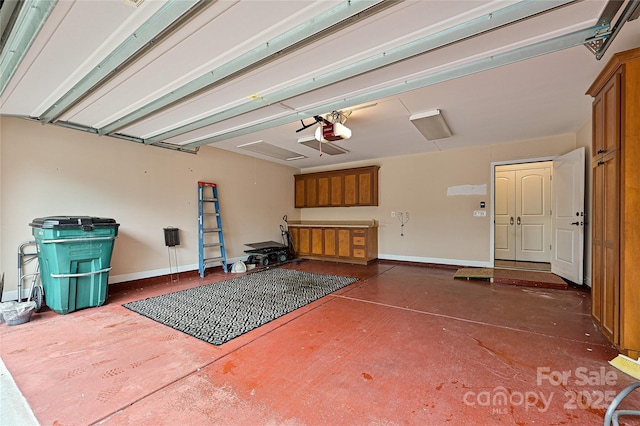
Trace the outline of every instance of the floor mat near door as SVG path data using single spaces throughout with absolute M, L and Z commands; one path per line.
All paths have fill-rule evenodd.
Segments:
M 496 283 L 535 287 L 562 289 L 568 289 L 568 284 L 563 279 L 554 274 L 546 272 L 507 269 L 489 268 L 459 268 L 454 275 L 454 278 L 463 279 L 485 280 Z

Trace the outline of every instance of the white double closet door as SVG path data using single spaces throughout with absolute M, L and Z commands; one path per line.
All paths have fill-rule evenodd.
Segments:
M 551 188 L 551 181 L 553 170 L 553 161 L 534 163 L 496 166 L 495 171 L 495 258 L 502 260 L 541 262 L 551 262 L 552 223 Z

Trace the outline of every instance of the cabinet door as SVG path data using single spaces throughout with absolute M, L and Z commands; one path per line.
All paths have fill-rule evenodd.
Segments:
M 620 84 L 621 75 L 619 71 L 608 82 L 594 99 L 592 106 L 592 119 L 593 149 L 592 156 L 595 158 L 620 148 L 620 118 L 621 98 L 620 94 L 621 82 Z
M 338 229 L 338 257 L 351 257 L 351 233 L 350 229 Z
M 603 170 L 602 223 L 602 271 L 603 275 L 602 300 L 602 329 L 613 336 L 613 343 L 619 343 L 619 309 L 620 305 L 619 272 L 619 179 L 619 159 L 615 150 L 614 152 L 605 156 L 600 166 Z
M 601 327 L 602 332 L 614 343 L 619 343 L 619 311 L 620 301 L 618 251 L 619 237 L 619 163 L 618 152 L 614 151 L 594 163 L 593 170 L 593 213 L 592 254 L 593 258 L 592 273 L 592 315 L 594 319 Z
M 294 201 L 295 208 L 302 208 L 306 206 L 305 182 L 304 178 L 301 176 L 295 176 L 295 203 Z
M 604 103 L 602 94 L 601 94 L 594 98 L 592 105 L 592 158 L 594 159 L 599 158 L 604 151 Z M 594 172 L 596 166 L 594 164 Z
M 366 171 L 358 174 L 358 205 L 374 205 L 373 177 L 373 174 L 371 170 Z
M 601 150 L 603 154 L 612 152 L 620 147 L 620 104 L 621 100 L 620 93 L 620 80 L 621 76 L 618 71 L 602 90 L 601 95 L 603 98 L 603 121 L 602 125 L 604 130 Z
M 324 250 L 323 249 L 323 228 L 311 228 L 311 254 L 316 255 L 323 255 Z
M 339 174 L 331 176 L 330 181 L 331 195 L 330 202 L 331 206 L 341 206 L 344 204 L 343 197 L 343 176 Z
M 603 206 L 604 200 L 604 166 L 597 159 L 592 166 L 593 188 L 592 225 L 592 317 L 600 326 L 603 322 L 603 285 L 604 281 L 603 274 L 604 265 L 603 258 L 603 214 L 604 210 Z M 595 134 L 594 136 L 594 149 L 595 147 Z
M 358 196 L 357 174 L 354 171 L 353 173 L 344 174 L 344 206 L 354 206 L 357 204 Z
M 305 191 L 306 195 L 305 199 L 306 207 L 318 207 L 318 180 L 315 175 L 305 176 Z
M 335 228 L 328 228 L 323 230 L 324 254 L 326 256 L 330 256 L 334 257 L 338 255 L 337 250 L 337 246 L 336 242 L 337 238 L 337 233 Z
M 330 205 L 330 176 L 318 176 L 318 207 L 325 207 Z
M 309 255 L 311 252 L 311 237 L 310 228 L 299 228 L 299 241 L 297 249 L 300 255 Z

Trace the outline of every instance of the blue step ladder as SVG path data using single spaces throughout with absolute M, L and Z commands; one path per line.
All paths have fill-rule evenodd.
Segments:
M 218 196 L 217 185 L 213 183 L 198 181 L 198 223 L 199 255 L 199 269 L 200 277 L 204 277 L 205 273 L 205 269 L 209 266 L 216 266 L 221 265 L 224 272 L 227 272 L 227 265 L 226 256 Z

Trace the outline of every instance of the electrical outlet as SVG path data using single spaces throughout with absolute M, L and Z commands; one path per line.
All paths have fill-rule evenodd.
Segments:
M 473 215 L 475 217 L 486 217 L 486 211 L 482 210 L 474 210 Z
M 391 211 L 391 217 L 394 218 L 396 214 L 396 212 L 395 211 Z

